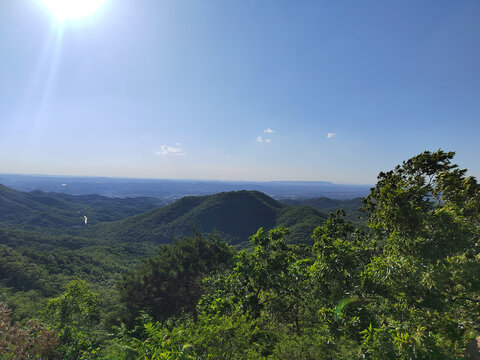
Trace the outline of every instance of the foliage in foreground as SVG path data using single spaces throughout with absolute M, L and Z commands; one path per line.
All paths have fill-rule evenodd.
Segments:
M 55 350 L 58 344 L 57 340 L 53 331 L 48 330 L 37 321 L 33 320 L 27 322 L 25 326 L 22 326 L 18 323 L 12 323 L 11 312 L 5 304 L 0 303 L 0 359 L 9 359 L 48 358 L 56 358 L 57 355 Z

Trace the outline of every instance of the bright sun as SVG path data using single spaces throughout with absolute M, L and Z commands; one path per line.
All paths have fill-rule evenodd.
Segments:
M 63 21 L 68 19 L 72 19 L 84 17 L 88 16 L 94 13 L 102 4 L 105 0 L 41 0 L 44 5 L 48 8 L 59 21 Z

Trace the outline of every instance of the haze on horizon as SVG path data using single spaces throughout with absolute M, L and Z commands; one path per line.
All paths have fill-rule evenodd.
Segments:
M 472 0 L 453 3 L 448 1 L 402 2 L 252 1 L 122 1 L 106 0 L 87 16 L 70 19 L 53 13 L 40 0 L 0 1 L 0 173 L 44 174 L 143 178 L 245 180 L 317 180 L 341 183 L 373 184 L 379 171 L 390 169 L 402 161 L 425 150 L 457 151 L 455 162 L 480 178 L 480 141 L 480 49 L 478 45 L 480 2 Z

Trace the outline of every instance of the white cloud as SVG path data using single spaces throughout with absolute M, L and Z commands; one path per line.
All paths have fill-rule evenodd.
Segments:
M 185 153 L 178 147 L 174 147 L 166 145 L 162 145 L 161 148 L 162 149 L 155 154 L 160 155 L 167 155 L 165 156 L 172 155 L 184 155 Z
M 266 133 L 270 134 L 275 132 L 276 131 L 269 128 L 268 128 L 264 130 L 264 133 Z
M 265 143 L 271 143 L 271 139 L 270 138 L 266 138 L 268 139 L 265 139 Z
M 262 137 L 260 136 L 259 135 L 256 139 L 256 142 L 261 143 L 265 142 L 264 141 Z
M 328 133 L 327 136 L 327 138 L 331 139 L 332 138 L 336 137 L 336 133 Z

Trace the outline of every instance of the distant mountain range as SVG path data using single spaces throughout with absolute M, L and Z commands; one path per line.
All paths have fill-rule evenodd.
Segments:
M 96 194 L 111 197 L 154 197 L 171 202 L 184 196 L 195 195 L 209 195 L 221 192 L 248 190 L 259 191 L 277 199 L 290 198 L 296 198 L 328 197 L 335 199 L 350 199 L 367 195 L 370 187 L 366 185 L 351 185 L 337 184 L 321 181 L 282 181 L 260 182 L 225 181 L 184 180 L 139 179 L 117 178 L 49 176 L 0 174 L 0 183 L 22 191 L 40 190 L 47 192 L 60 192 L 75 195 L 81 195 Z
M 21 227 L 25 229 L 55 229 L 55 233 L 64 232 L 89 238 L 102 239 L 108 243 L 122 243 L 143 242 L 155 244 L 170 243 L 176 238 L 192 235 L 196 231 L 206 234 L 216 232 L 227 242 L 237 244 L 244 242 L 261 227 L 268 229 L 280 226 L 288 227 L 291 232 L 286 241 L 310 242 L 313 229 L 324 222 L 327 213 L 342 207 L 350 214 L 355 215 L 360 203 L 360 199 L 342 200 L 319 198 L 294 200 L 286 199 L 281 202 L 261 192 L 244 190 L 200 196 L 186 196 L 168 205 L 160 199 L 147 197 L 125 198 L 112 198 L 96 195 L 81 195 L 77 196 L 61 193 L 46 193 L 38 190 L 24 192 L 0 185 L 0 227 Z

